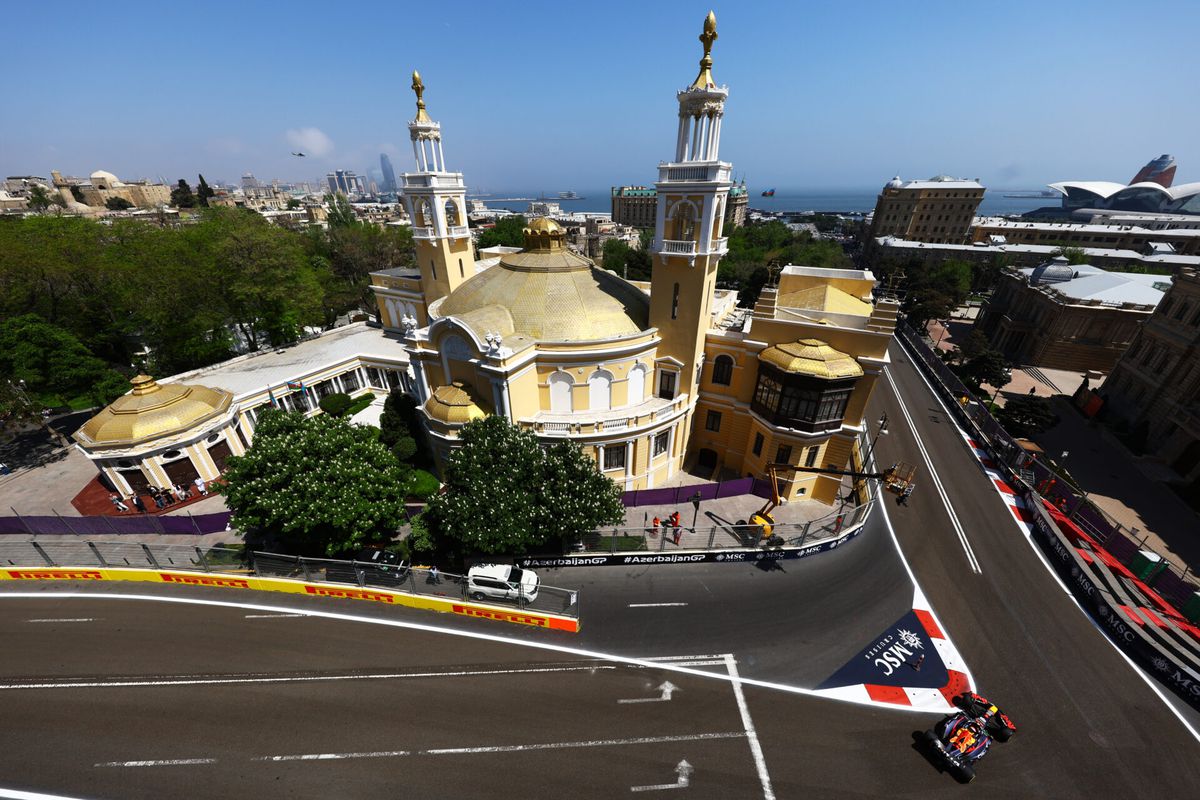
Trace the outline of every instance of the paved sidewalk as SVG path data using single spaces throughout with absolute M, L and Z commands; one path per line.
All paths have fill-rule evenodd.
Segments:
M 1169 487 L 1146 476 L 1139 467 L 1139 461 L 1102 427 L 1087 420 L 1064 398 L 1055 398 L 1052 404 L 1061 421 L 1053 428 L 1032 438 L 1067 469 L 1096 506 L 1128 529 L 1136 529 L 1136 538 L 1148 537 L 1145 544 L 1179 564 L 1190 566 L 1193 572 L 1200 571 L 1200 519 Z
M 0 479 L 0 515 L 11 514 L 11 508 L 24 515 L 52 515 L 57 513 L 65 517 L 77 517 L 82 515 L 71 503 L 72 498 L 97 476 L 97 469 L 85 456 L 73 447 L 68 447 L 55 454 L 55 458 L 36 466 L 24 467 Z M 216 495 L 210 496 L 179 509 L 177 513 L 206 514 L 227 510 L 223 497 Z

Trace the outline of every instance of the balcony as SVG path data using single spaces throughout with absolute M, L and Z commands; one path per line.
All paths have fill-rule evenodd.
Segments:
M 449 238 L 454 239 L 469 238 L 469 230 L 468 226 L 463 225 L 461 226 L 450 226 L 448 234 Z
M 662 240 L 659 252 L 664 254 L 679 255 L 696 255 L 696 242 L 688 240 L 687 241 L 671 240 Z
M 660 164 L 658 183 L 673 182 L 683 183 L 694 182 L 729 182 L 731 178 L 731 165 L 723 162 L 702 162 L 693 164 Z
M 646 428 L 687 407 L 687 395 L 681 395 L 671 400 L 654 397 L 634 406 L 605 411 L 584 410 L 570 413 L 541 412 L 530 418 L 521 419 L 520 424 L 545 437 L 596 436 Z
M 450 173 L 404 173 L 403 178 L 403 184 L 405 188 L 435 188 L 439 187 L 456 188 L 461 188 L 463 184 L 462 179 L 462 173 Z
M 437 238 L 435 229 L 432 227 L 419 227 L 413 226 L 413 238 L 418 239 L 431 240 Z
M 725 255 L 728 251 L 728 237 L 723 237 L 712 241 L 712 245 L 710 253 L 720 255 Z

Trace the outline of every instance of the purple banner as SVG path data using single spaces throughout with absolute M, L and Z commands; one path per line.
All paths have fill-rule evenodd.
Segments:
M 208 514 L 193 515 L 152 516 L 148 515 L 120 517 L 106 516 L 61 517 L 57 516 L 14 516 L 0 517 L 0 534 L 78 535 L 91 537 L 113 535 L 158 534 L 187 534 L 200 535 L 227 530 L 231 513 L 226 511 Z

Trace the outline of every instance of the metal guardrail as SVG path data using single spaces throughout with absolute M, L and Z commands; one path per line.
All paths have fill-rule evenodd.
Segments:
M 688 526 L 632 527 L 616 527 L 593 531 L 583 536 L 575 545 L 575 552 L 599 552 L 604 553 L 676 550 L 711 550 L 725 548 L 757 547 L 763 545 L 759 525 L 732 524 L 692 528 Z M 781 538 L 785 546 L 797 547 L 839 535 L 863 521 L 869 513 L 871 502 L 855 506 L 848 506 L 819 519 L 803 523 L 783 523 L 773 526 L 772 534 Z
M 83 567 L 157 569 L 181 569 L 220 573 L 224 572 L 251 573 L 259 576 L 292 578 L 309 582 L 327 582 L 388 589 L 416 595 L 470 599 L 466 576 L 437 571 L 432 568 L 330 559 L 320 559 L 253 551 L 248 561 L 243 551 L 232 548 L 74 540 L 70 541 L 0 541 L 0 567 Z M 510 602 L 498 599 L 486 599 L 481 602 L 540 611 L 579 618 L 579 591 L 541 584 L 534 600 L 515 599 Z
M 259 552 L 252 553 L 253 567 L 257 575 L 291 578 L 312 582 L 324 582 L 350 584 L 362 587 L 384 588 L 412 594 L 444 598 L 455 597 L 465 600 L 471 599 L 467 576 L 440 571 L 430 567 L 402 565 L 388 565 L 366 562 L 311 558 Z M 480 601 L 494 604 L 512 604 L 522 609 L 535 610 L 575 617 L 579 614 L 579 591 L 540 584 L 536 598 L 532 600 L 516 597 L 509 601 L 496 598 L 485 598 Z
M 1044 496 L 1098 541 L 1115 559 L 1128 566 L 1139 549 L 1154 552 L 1167 563 L 1167 568 L 1155 577 L 1152 588 L 1179 609 L 1200 589 L 1187 579 L 1191 567 L 1178 565 L 1146 545 L 1145 536 L 1139 541 L 1135 531 L 1129 531 L 1089 500 L 1086 492 L 1076 487 L 1074 482 L 1024 450 L 990 413 L 986 406 L 973 395 L 917 332 L 904 322 L 896 328 L 897 339 L 949 397 L 951 405 L 997 462 L 1011 474 L 1020 474 Z

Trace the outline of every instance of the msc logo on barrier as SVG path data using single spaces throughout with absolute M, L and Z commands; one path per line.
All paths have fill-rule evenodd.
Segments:
M 389 603 L 394 603 L 396 599 L 392 595 L 380 592 L 375 592 L 369 590 L 306 585 L 304 590 L 307 594 L 325 597 L 355 599 Z
M 216 587 L 249 589 L 251 584 L 245 579 L 195 575 L 188 575 L 159 572 L 159 576 L 163 582 L 170 583 Z
M 457 604 L 453 604 L 452 609 L 454 613 L 462 615 L 499 621 L 543 627 L 548 627 L 548 619 L 540 616 L 480 608 Z
M 38 569 L 34 570 L 6 570 L 8 577 L 15 580 L 105 580 L 104 575 L 98 570 L 59 569 Z

